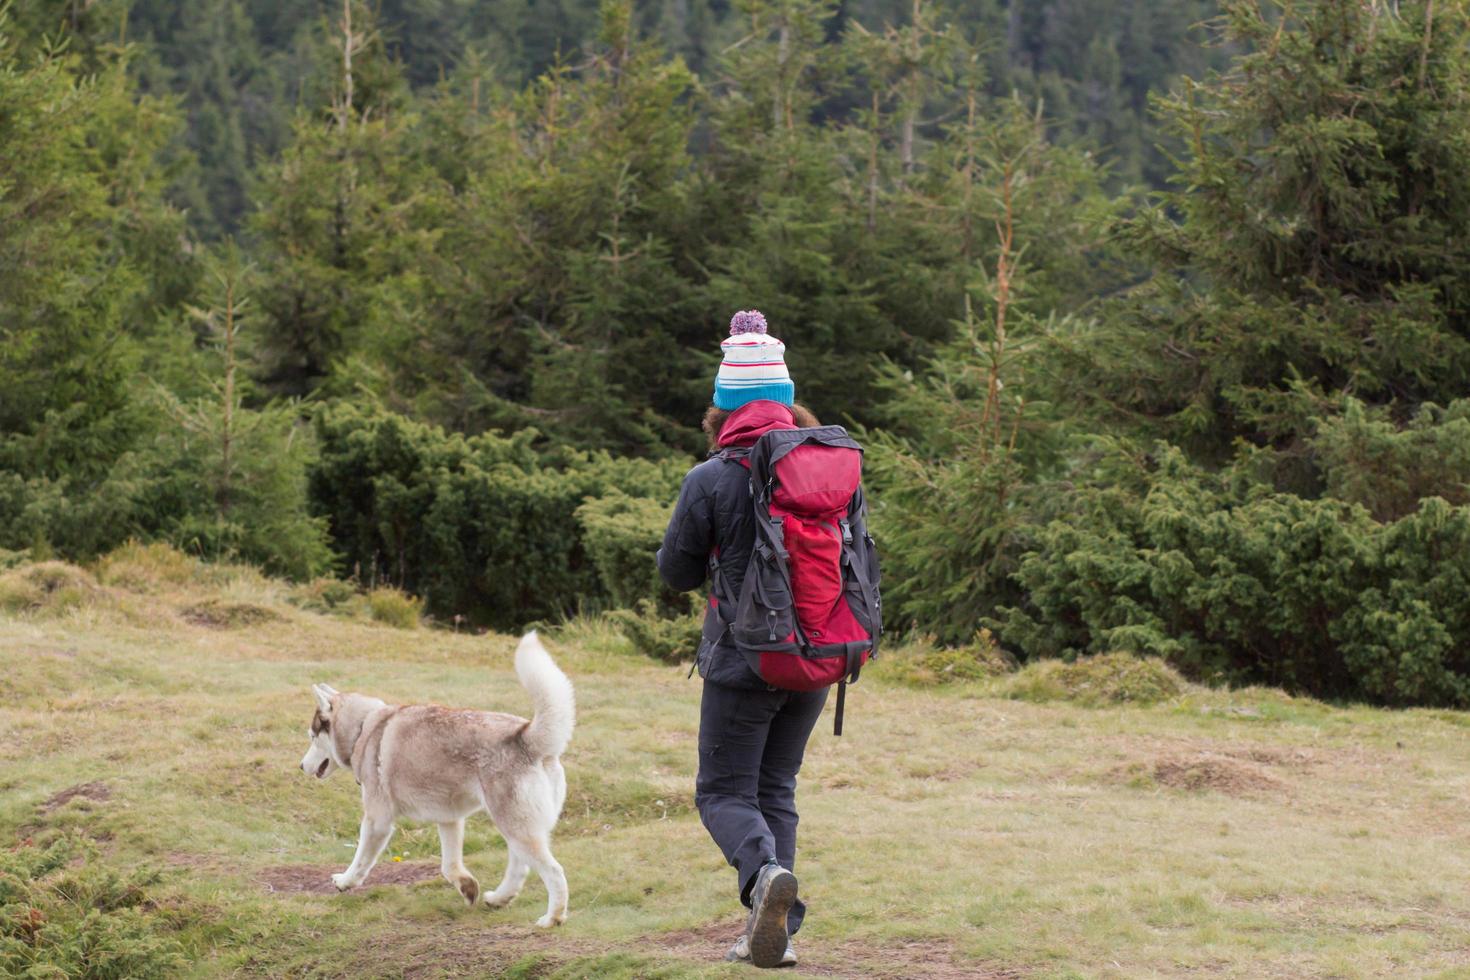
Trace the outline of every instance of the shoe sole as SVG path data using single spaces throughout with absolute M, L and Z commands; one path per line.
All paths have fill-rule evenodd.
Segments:
M 780 966 L 789 942 L 787 927 L 788 914 L 797 897 L 797 879 L 790 871 L 783 871 L 768 882 L 762 901 L 756 912 L 749 939 L 751 961 L 756 967 L 771 968 Z

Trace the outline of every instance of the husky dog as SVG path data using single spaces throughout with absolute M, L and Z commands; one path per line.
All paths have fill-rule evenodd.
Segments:
M 311 744 L 301 762 L 302 770 L 321 779 L 340 767 L 351 771 L 361 786 L 364 812 L 355 857 L 346 871 L 332 876 L 341 891 L 362 885 L 386 845 L 399 817 L 437 823 L 441 842 L 441 872 L 472 907 L 481 896 L 479 884 L 463 863 L 464 819 L 485 809 L 506 839 L 509 853 L 508 867 L 497 889 L 482 897 L 489 907 L 505 907 L 519 892 L 531 868 L 536 870 L 548 890 L 548 910 L 535 924 L 543 928 L 562 924 L 567 914 L 568 890 L 564 871 L 549 849 L 549 837 L 563 806 L 567 784 L 560 760 L 572 734 L 575 709 L 572 685 L 532 632 L 522 638 L 514 656 L 517 676 L 532 698 L 535 710 L 531 721 L 508 714 L 426 705 L 398 706 L 360 694 L 342 694 L 324 684 L 313 685 L 317 706 L 308 734 Z

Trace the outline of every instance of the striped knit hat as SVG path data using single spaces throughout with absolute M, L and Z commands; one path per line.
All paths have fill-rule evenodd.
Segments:
M 795 389 L 784 362 L 785 345 L 779 340 L 768 335 L 766 319 L 758 310 L 738 311 L 732 318 L 729 338 L 722 343 L 723 358 L 714 386 L 713 405 L 724 410 L 732 410 L 752 401 L 768 400 L 787 405 L 793 404 Z

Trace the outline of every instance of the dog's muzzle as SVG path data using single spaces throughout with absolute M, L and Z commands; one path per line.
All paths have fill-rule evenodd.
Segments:
M 331 763 L 330 757 L 323 759 L 321 763 L 317 768 L 314 776 L 319 779 L 324 778 Z

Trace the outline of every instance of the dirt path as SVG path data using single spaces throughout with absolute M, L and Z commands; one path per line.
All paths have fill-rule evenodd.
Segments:
M 411 936 L 390 936 L 372 940 L 363 951 L 365 959 L 391 963 L 409 977 L 487 975 L 535 954 L 544 957 L 550 970 L 579 958 L 618 952 L 676 960 L 701 969 L 718 963 L 744 925 L 739 917 L 692 929 L 647 935 L 609 945 L 568 938 L 564 932 L 544 932 L 519 925 L 467 921 L 417 926 Z M 1024 973 L 961 957 L 951 943 L 926 938 L 879 946 L 851 939 L 832 945 L 814 944 L 800 947 L 801 963 L 782 976 L 848 977 L 881 980 L 1019 980 Z M 280 896 L 334 894 L 333 866 L 297 864 L 266 867 L 252 876 L 266 891 Z M 410 886 L 439 878 L 437 862 L 379 863 L 365 888 Z

